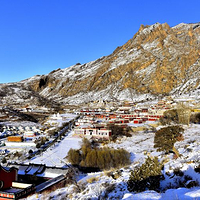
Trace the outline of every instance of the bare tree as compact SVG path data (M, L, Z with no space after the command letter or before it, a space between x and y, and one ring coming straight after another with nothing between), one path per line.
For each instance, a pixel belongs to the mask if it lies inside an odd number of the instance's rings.
M177 104L177 108L178 118L180 124L184 124L189 125L191 113L191 110L188 104L188 103L181 102Z

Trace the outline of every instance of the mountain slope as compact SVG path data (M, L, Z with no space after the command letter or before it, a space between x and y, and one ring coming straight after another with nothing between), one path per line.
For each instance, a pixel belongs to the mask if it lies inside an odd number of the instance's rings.
M170 28L167 23L161 24L157 23L150 26L141 26L138 32L127 43L122 46L117 48L111 55L104 57L86 64L77 64L68 68L55 70L47 75L37 76L31 78L14 84L4 84L0 85L0 96L3 96L0 101L17 103L26 99L25 103L29 103L31 97L37 103L41 103L41 99L51 101L62 103L79 103L87 101L96 100L101 98L106 99L134 99L141 95L143 99L160 95L191 93L191 92L196 91L200 88L200 81L199 77L200 73L200 23L190 24L186 24L182 23L176 26Z

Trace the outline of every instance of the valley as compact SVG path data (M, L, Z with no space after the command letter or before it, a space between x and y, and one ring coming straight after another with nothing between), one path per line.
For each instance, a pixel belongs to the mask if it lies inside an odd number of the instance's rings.
M79 63L63 69L59 68L47 74L34 76L18 82L0 84L0 198L5 199L27 199L32 200L39 199L140 199L200 199L200 188L199 134L200 124L200 46L200 23L182 23L172 27L165 23L156 23L152 25L141 25L139 29L129 41L114 50L111 54L87 63Z

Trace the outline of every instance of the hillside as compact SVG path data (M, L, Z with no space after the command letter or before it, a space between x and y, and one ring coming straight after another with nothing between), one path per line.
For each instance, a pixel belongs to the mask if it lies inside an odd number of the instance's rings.
M116 149L125 148L131 155L131 165L118 169L113 168L108 171L97 172L95 173L80 174L77 177L77 182L68 185L62 188L58 188L54 191L43 193L39 195L35 194L29 197L28 200L43 199L74 199L72 200L81 199L124 199L129 200L134 199L138 200L145 199L151 200L156 199L172 200L177 199L183 199L192 200L200 198L200 191L199 154L200 150L199 145L199 138L200 136L198 132L200 125L198 124L192 124L189 126L184 126L184 140L176 143L175 146L179 151L181 155L178 159L173 159L173 153L167 154L163 152L157 152L154 146L154 133L152 132L147 133L141 132L136 132L133 136L128 138L126 137L122 138L115 143L108 144L108 146ZM127 182L129 179L131 170L133 170L144 162L148 155L153 156L158 156L159 161L163 161L164 165L162 172L164 176L160 183L160 191L146 190L140 193L130 192L127 187ZM59 147L56 147L46 155L51 155L51 161L57 159L54 152L58 152L60 156L63 152L57 151ZM44 162L50 159L44 156L36 158L36 162L41 159ZM196 183L195 187L190 185L191 182ZM74 148L78 148L77 145L79 143L74 143ZM80 140L80 138L73 138L73 140ZM157 127L158 131L161 127ZM62 141L63 145L66 141ZM66 140L70 139L71 136Z
M112 54L91 62L84 64L77 64L68 68L55 70L46 75L38 75L17 83L1 84L0 87L0 104L45 104L51 106L60 103L78 104L89 101L101 99L112 100L118 100L129 99L129 100L153 98L157 96L170 95L179 95L188 94L198 96L200 87L200 45L200 23L190 24L186 24L182 23L171 28L167 23L162 24L157 23L150 26L141 25L138 31L127 43L120 47L116 48Z

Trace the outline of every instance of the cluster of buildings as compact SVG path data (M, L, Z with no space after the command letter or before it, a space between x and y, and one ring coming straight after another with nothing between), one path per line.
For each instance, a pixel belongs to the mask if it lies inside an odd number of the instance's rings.
M39 128L35 126L17 126L19 127L13 126L3 126L2 131L1 133L0 131L0 136L1 138L6 137L12 136L16 135L21 137L25 140L29 140L29 139L31 140L38 136L39 135L43 133L43 131Z
M33 184L29 184L21 183L17 182L18 173L18 169L14 167L8 168L9 167L4 167L0 165L0 199L3 200L18 199L25 196L30 193L34 190L34 188Z
M159 101L158 103L151 105L148 107L140 106L142 107L131 104L127 104L111 111L110 109L102 109L98 108L94 109L88 108L81 109L80 112L81 118L77 120L75 124L76 126L74 130L74 133L79 135L86 136L90 136L109 139L109 138L112 134L111 130L108 128L110 124L112 124L120 126L124 128L128 126L145 123L148 122L153 122L157 121L162 117L164 112L169 109L171 108L171 104L164 101Z
M56 113L58 114L54 114L50 116L49 116L48 120L44 123L46 126L60 127L65 123L71 123L72 121L77 119L78 117L78 115L74 114L62 114Z
M63 186L66 184L66 180L69 169L68 168L62 169L64 168L49 167L45 165L39 164L14 164L10 163L8 167L4 167L0 164L0 199L3 200L8 200L24 198L33 193L39 193L45 190L51 190L52 187Z

